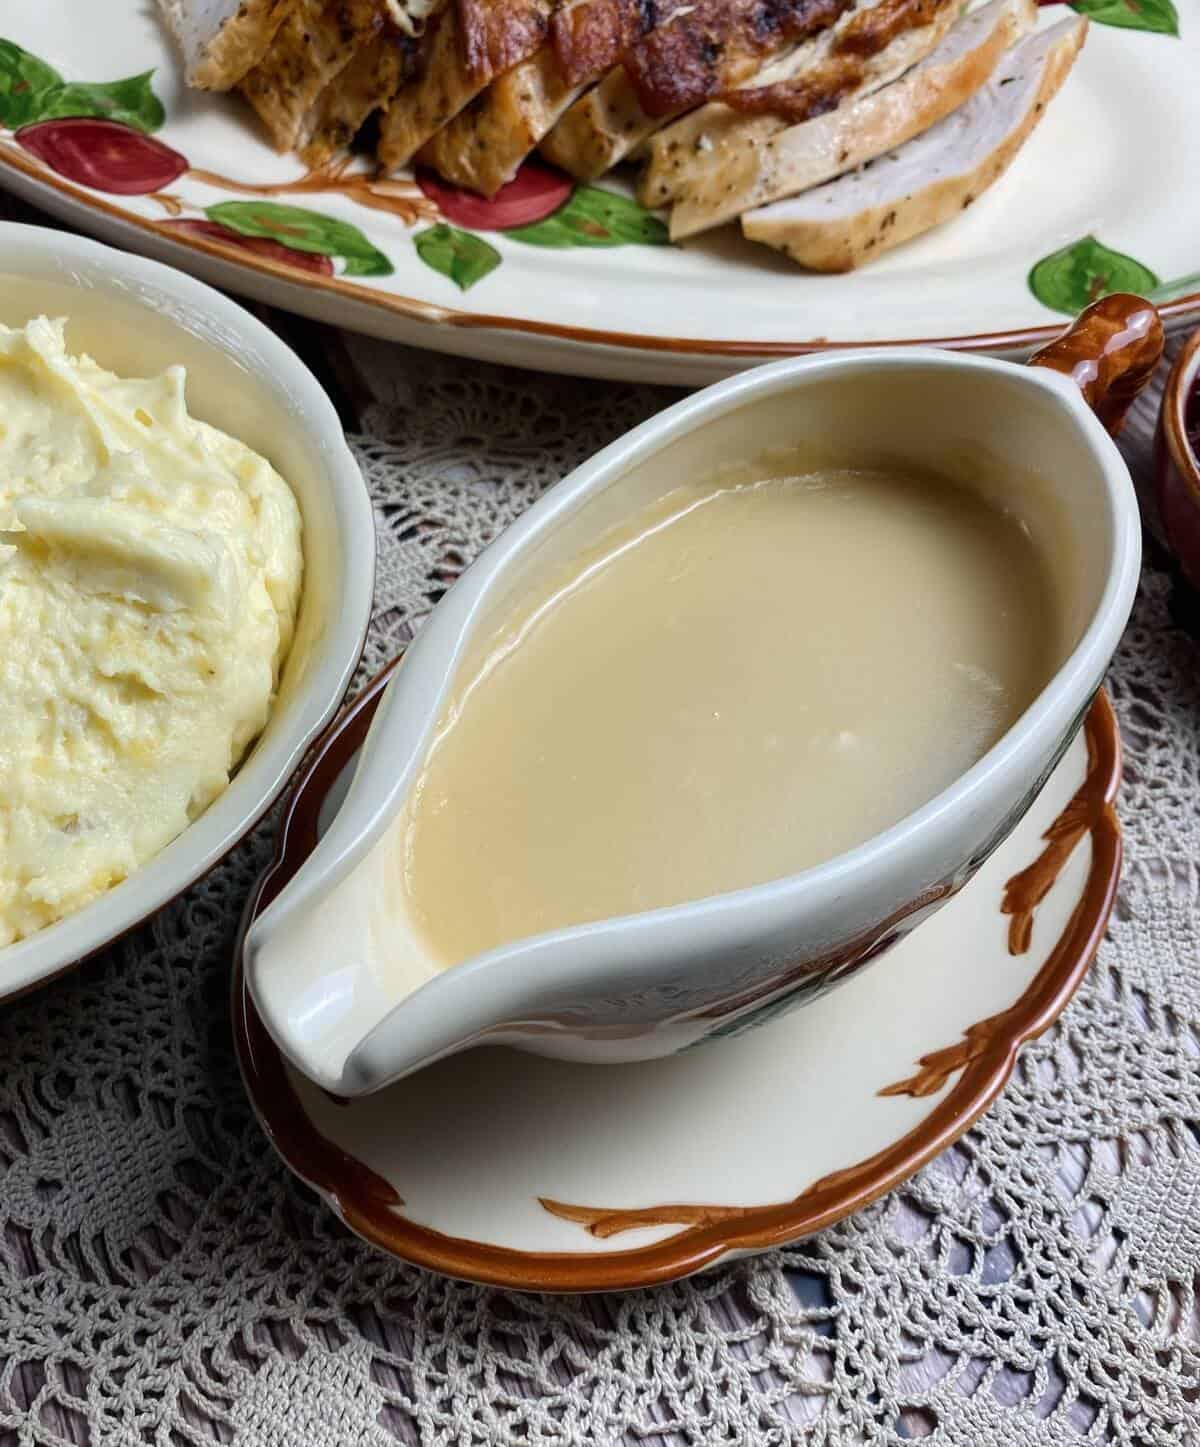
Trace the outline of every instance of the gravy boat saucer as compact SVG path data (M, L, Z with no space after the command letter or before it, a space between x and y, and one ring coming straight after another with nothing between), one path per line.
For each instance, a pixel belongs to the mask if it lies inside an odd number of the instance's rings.
M353 1102L334 1101L283 1057L246 993L240 948L235 958L232 1007L238 1061L257 1117L281 1157L355 1233L396 1258L462 1279L535 1292L645 1288L809 1236L890 1191L964 1133L1004 1086L1023 1043L1046 1030L1074 993L1104 933L1118 879L1122 843L1113 802L1120 771L1120 743L1113 711L1102 692L1056 770L1008 839L934 919L901 942L879 972L866 971L801 1010L742 1016L719 1045L613 1070L487 1047L455 1057ZM274 861L253 892L242 933L289 883L334 817L388 675L381 675L327 731L288 799Z

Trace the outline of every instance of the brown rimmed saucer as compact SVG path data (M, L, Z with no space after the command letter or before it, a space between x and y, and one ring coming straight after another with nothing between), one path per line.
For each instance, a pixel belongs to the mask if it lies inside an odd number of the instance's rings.
M1111 910L1120 868L1121 838L1112 804L1120 776L1120 736L1107 696L1098 694L1081 731L1020 825L966 888L881 962L814 1003L735 1037L634 1066L580 1066L489 1047L453 1057L370 1097L346 1104L334 1101L284 1063L245 993L241 957L245 930L307 857L338 800L391 668L341 715L317 746L288 798L274 861L251 896L239 938L233 979L235 1044L248 1093L266 1132L283 1159L359 1236L402 1260L467 1280L526 1290L575 1292L651 1286L807 1236L885 1194L961 1135L1004 1087L1020 1046L1043 1032L1063 1009L1095 954Z

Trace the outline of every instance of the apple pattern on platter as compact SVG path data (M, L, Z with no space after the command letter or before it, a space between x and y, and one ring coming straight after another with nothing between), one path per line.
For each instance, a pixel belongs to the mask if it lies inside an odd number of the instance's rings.
M355 225L315 210L268 198L291 193L339 194L365 207L390 212L409 227L426 218L436 223L412 237L419 260L465 292L501 264L501 253L476 231L505 231L513 240L542 247L668 245L666 224L632 200L601 187L579 184L541 161L529 160L496 196L486 199L421 173L413 179L381 177L363 170L358 159L347 154L285 183L252 185L191 165L187 157L151 134L165 123L166 113L152 86L153 71L111 82L67 82L52 65L8 39L0 39L0 128L11 132L14 143L56 174L77 185L112 195L150 197L161 205L170 218L157 224L167 234L182 233L316 275L334 276L334 258L341 261L341 276L382 277L394 273L393 262ZM203 209L203 217L183 217L189 204L166 188L185 177L258 199L219 202Z
M1069 0L1070 8L1094 22L1114 27L1147 31L1174 37L1179 35L1178 14L1173 0ZM1061 4L1061 0L1038 0L1039 5Z

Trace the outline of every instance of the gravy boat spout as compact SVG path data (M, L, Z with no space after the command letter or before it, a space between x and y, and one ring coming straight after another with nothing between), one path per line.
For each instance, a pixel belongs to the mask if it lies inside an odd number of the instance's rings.
M446 1055L484 1041L589 1063L636 1061L672 1053L713 1035L734 1033L811 998L882 954L960 888L1021 819L1080 725L1121 635L1133 600L1140 556L1140 520L1128 471L1110 436L1161 353L1162 329L1153 307L1137 298L1114 296L1097 303L1029 365L926 349L872 349L788 360L742 374L683 400L607 448L547 493L470 567L442 599L387 685L344 798L327 800L321 841L246 935L246 974L255 1005L273 1037L294 1066L334 1094L362 1095ZM405 879L399 828L463 667L545 577L569 565L625 519L662 498L681 481L786 452L820 467L889 468L961 479L1018 515L1050 560L1063 639L1043 687L997 742L934 797L856 847L788 877L680 904L532 935L441 969L393 903ZM505 740L496 737L495 768L505 768Z

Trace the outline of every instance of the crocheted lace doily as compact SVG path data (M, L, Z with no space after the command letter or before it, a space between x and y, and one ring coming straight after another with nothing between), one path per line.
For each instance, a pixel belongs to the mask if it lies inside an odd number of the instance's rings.
M270 848L269 822L199 886L106 956L0 1013L0 1445L364 1444L875 1443L927 1436L942 1444L1180 1443L1200 1420L1200 902L1198 898L1200 655L1169 614L1170 581L1160 559L1146 569L1137 611L1110 678L1129 755L1121 803L1128 856L1117 914L1098 961L1059 1024L1025 1052L1004 1095L962 1141L892 1196L808 1242L671 1287L619 1296L547 1299L476 1289L408 1269L362 1245L279 1164L251 1116L232 1056L227 991L237 913ZM463 565L542 490L603 443L671 399L652 389L540 378L348 339L365 397L355 444L376 504L381 559L375 617L360 682L408 638ZM1144 468L1148 402L1125 445Z

